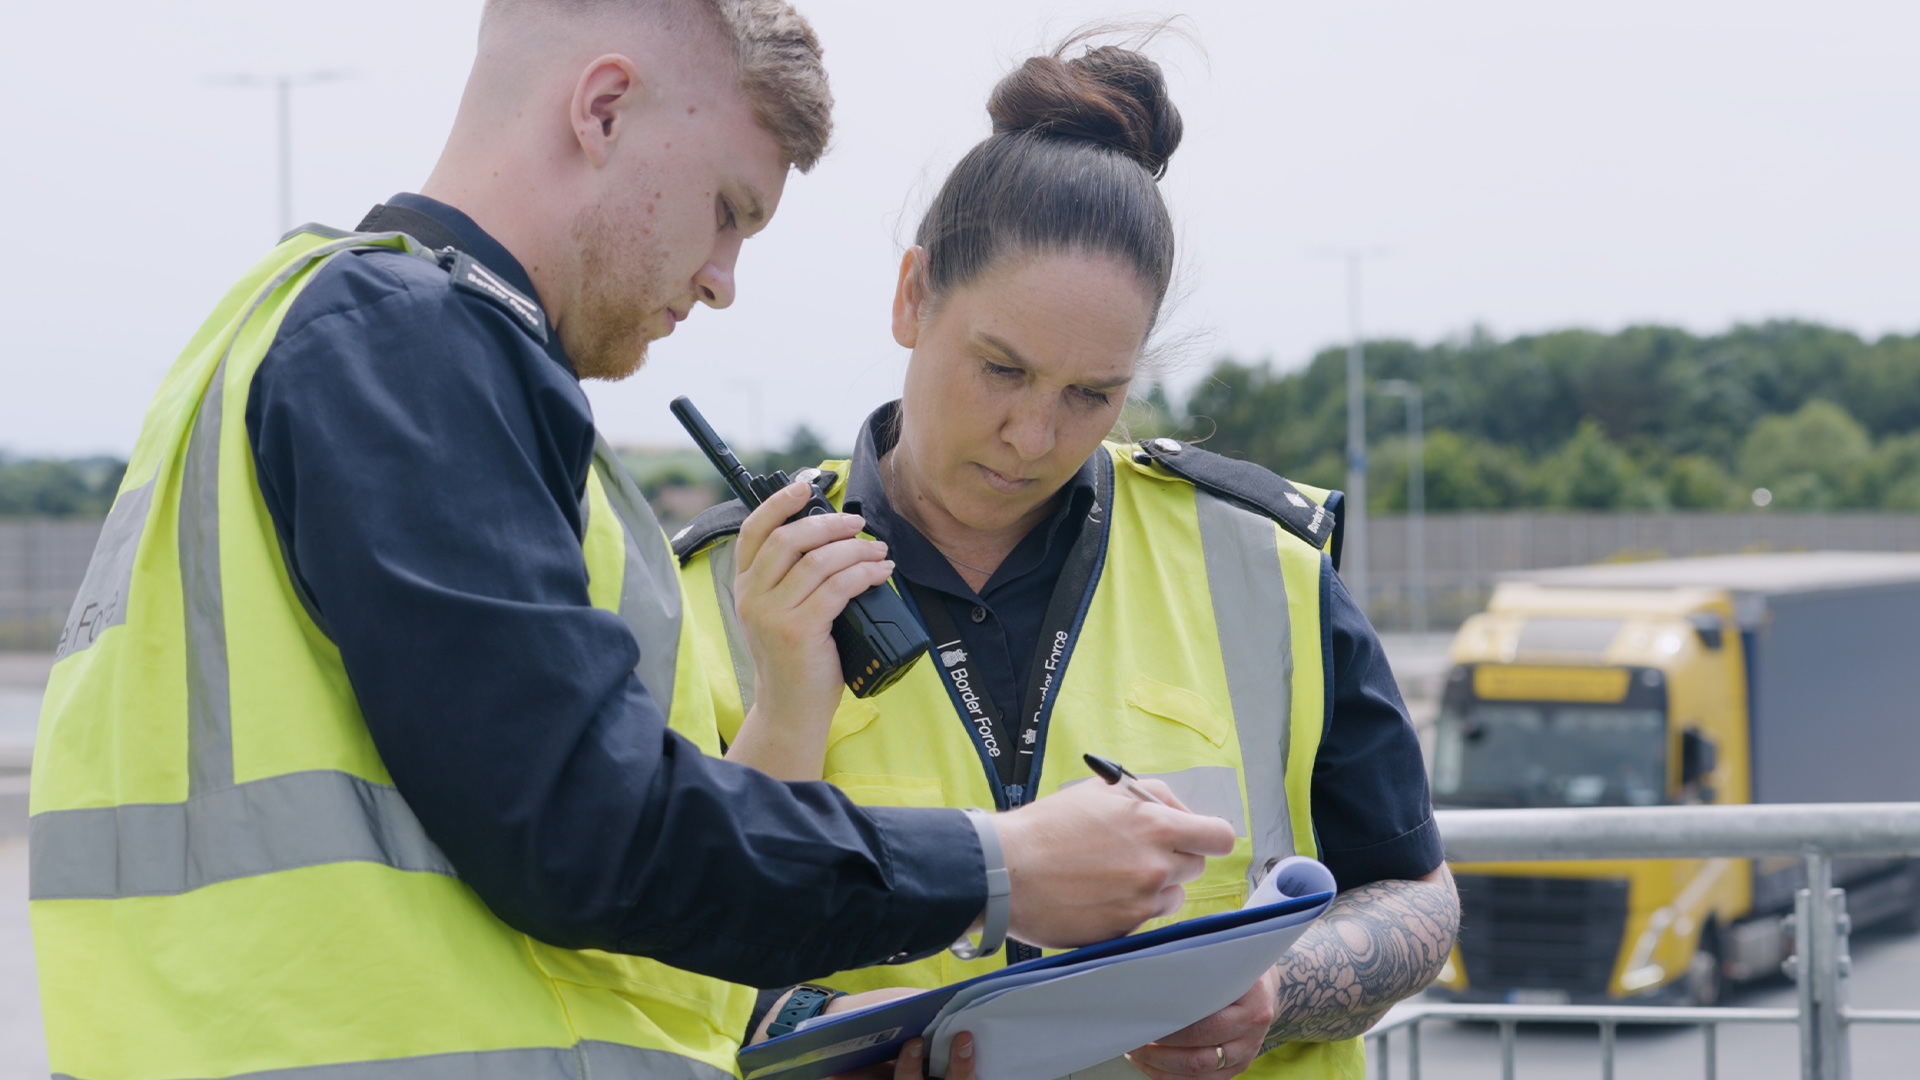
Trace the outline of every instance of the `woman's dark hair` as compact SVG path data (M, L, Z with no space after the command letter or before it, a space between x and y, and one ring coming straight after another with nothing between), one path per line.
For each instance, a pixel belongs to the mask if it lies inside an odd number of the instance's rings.
M950 173L917 230L915 242L927 250L927 287L935 298L969 282L1006 256L1061 251L1112 256L1135 269L1150 292L1156 319L1173 275L1175 242L1171 221L1157 184L1181 138L1183 125L1159 66L1138 51L1110 45L1095 47L1073 60L1062 59L1067 50L1092 35L1077 34L1048 55L1029 58L996 86L987 103L994 133L973 148Z

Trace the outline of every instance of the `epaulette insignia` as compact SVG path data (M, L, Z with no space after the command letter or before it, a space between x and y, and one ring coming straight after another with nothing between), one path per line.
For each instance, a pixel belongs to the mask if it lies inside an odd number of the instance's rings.
M442 252L442 264L446 265L454 288L480 296L498 305L516 318L542 345L548 341L548 329L544 312L539 304L505 282L497 275L465 253L456 250Z
M1335 531L1336 519L1334 512L1307 497L1287 480L1255 463L1226 457L1170 438L1142 439L1137 457L1143 465L1149 461L1213 494L1233 500L1274 520L1291 534L1317 549L1324 550Z

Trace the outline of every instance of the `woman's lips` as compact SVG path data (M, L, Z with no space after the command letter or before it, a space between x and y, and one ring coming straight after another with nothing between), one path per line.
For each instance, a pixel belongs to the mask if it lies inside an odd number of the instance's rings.
M976 467L980 470L988 486L1001 493L1012 494L1020 492L1035 482L1031 479L1018 479L1010 478L990 468L976 463Z

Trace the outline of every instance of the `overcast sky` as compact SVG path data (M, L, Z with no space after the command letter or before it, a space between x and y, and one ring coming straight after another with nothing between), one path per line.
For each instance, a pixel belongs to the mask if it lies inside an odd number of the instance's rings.
M1920 331L1920 5L1889 0L1609 0L1589 3L1195 0L1165 9L1184 14L1202 51L1163 44L1188 133L1163 186L1181 230L1186 293L1172 329L1204 341L1176 393L1220 353L1294 366L1347 333L1344 274L1314 251L1349 244L1389 248L1365 273L1365 331L1431 341L1484 325L1498 334L1655 321L1712 333L1736 321L1799 316L1874 335ZM471 59L478 0L341 0L296 5L249 0L104 1L86 4L9 4L0 19L0 184L14 250L0 270L11 322L0 352L0 448L17 453L127 452L158 378L210 307L277 234L273 93L209 84L222 73L354 68L354 78L296 92L294 218L351 227L371 203L420 184L438 153ZM772 228L745 248L734 309L697 312L631 381L590 387L601 426L616 443L682 444L665 402L688 392L735 442L779 441L802 420L844 445L864 412L898 390L904 356L886 330L897 255L939 177L986 129L985 94L1004 71L1078 23L1132 7L1082 2L802 0L824 42L838 102L835 150L811 175L794 177Z

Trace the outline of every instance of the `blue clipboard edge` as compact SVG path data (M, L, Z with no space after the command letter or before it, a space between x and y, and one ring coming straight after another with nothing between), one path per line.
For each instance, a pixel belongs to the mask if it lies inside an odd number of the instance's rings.
M1012 965L989 973L835 1019L743 1049L737 1057L743 1080L761 1080L776 1076L786 1080L815 1080L897 1058L900 1045L924 1032L950 998L964 988L1018 974L1100 959L1312 909L1333 900L1333 892L1320 892L1254 908L1222 912Z

